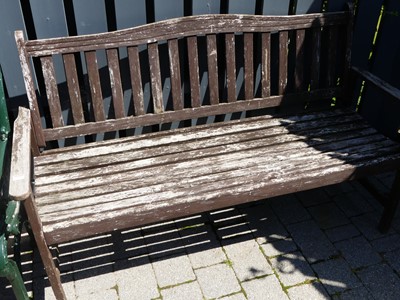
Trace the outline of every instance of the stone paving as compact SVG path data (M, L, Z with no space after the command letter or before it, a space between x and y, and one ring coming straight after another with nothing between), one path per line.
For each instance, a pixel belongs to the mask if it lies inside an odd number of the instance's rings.
M105 299L136 300L145 299L174 300L221 299L228 300L261 299L400 299L400 213L397 213L392 229L385 235L375 229L383 208L369 195L358 182L351 182L275 198L160 224L110 234L83 241L60 245L58 249L61 272L68 299L96 300ZM55 299L46 280L39 257L30 250L26 237L23 244L23 266L25 283L34 299ZM387 192L394 174L386 174L372 178L381 191ZM0 299L13 299L12 292L5 280L0 279Z

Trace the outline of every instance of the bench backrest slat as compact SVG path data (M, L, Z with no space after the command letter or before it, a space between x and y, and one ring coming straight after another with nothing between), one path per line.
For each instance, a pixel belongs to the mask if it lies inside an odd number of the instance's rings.
M294 102L299 110L315 101L322 101L329 106L333 97L341 97L342 86L337 84L339 78L343 77L345 65L345 43L339 43L340 49L335 49L339 33L346 33L351 17L349 12L276 17L241 15L208 15L179 18L108 33L52 39L24 41L21 33L16 35L21 56L25 57L21 62L25 71L27 85L33 82L30 59L39 56L45 81L46 97L40 100L42 106L50 111L51 123L42 128L35 92L28 92L31 108L38 113L32 115L39 146L45 146L46 141L159 124L277 106ZM65 83L57 82L57 73L65 72ZM295 97L289 96L293 92L301 93ZM60 71L60 60L63 64ZM66 86L68 91L62 91Z
M197 38L194 36L189 36L187 39L188 58L189 66L189 77L190 85L191 103L192 107L201 107L200 100L200 94L199 71L198 47Z
M82 106L82 102L80 90L77 70L75 58L74 54L63 54L63 60L65 71L71 106L74 124L81 124L85 122L83 110Z
M123 100L124 100L122 84L120 72L119 61L118 48L112 49L107 49L106 54L107 54L107 58L109 69L110 80L115 117L117 118L121 118L125 117L125 112Z
M206 36L207 48L207 52L208 74L208 83L209 89L210 105L217 105L219 102L218 72L217 43L216 34L210 34Z
M305 51L304 47L305 37L305 30L303 29L299 29L301 30L296 30L296 57L298 61L297 62L295 66L295 89L296 91L300 91L304 89L304 68L305 70L304 61Z
M253 46L253 33L244 32L243 36L244 42L244 96L246 100L249 100L254 98L254 85L253 56L254 56L253 51L254 53Z
M236 101L236 69L235 46L235 36L232 32L225 35L225 49L226 69L227 101L232 102Z
M271 50L271 34L269 33L262 33L262 51L261 70L261 74L262 80L261 78L262 90L262 97L269 97L271 94L271 71L270 73L271 58L270 54Z
M139 51L137 45L132 47L128 47L128 54L129 66L131 81L133 97L134 110L135 116L145 115L144 104L144 99L143 92L141 71L140 64Z

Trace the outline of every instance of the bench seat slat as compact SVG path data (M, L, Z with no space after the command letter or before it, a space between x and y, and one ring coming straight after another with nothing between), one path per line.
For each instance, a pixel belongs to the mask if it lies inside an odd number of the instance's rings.
M298 172L289 176L275 178L270 181L263 180L267 174L252 172L252 169L247 169L255 176L240 176L222 181L215 181L195 189L191 186L186 189L163 193L166 201L155 201L157 194L151 194L143 199L143 205L134 205L135 198L124 200L129 205L123 209L118 205L122 203L113 203L103 206L101 222L100 227L98 214L91 214L92 208L84 208L79 211L73 210L68 212L74 214L84 214L80 219L64 215L64 221L50 222L46 215L42 216L45 236L52 243L59 243L65 239L76 238L111 231L115 228L122 229L145 224L155 218L159 221L178 217L233 205L241 203L287 193L287 189L293 192L320 186L322 182L326 184L331 184L358 177L355 169L359 168L363 171L370 171L374 166L379 165L384 168L393 163L399 164L400 153L395 154L358 163L327 166L323 169L310 170L302 174Z
M112 210L121 210L125 208L143 205L150 203L157 205L157 203L178 198L182 201L201 191L207 191L224 190L220 193L227 193L231 184L240 180L247 182L263 177L267 181L284 183L290 177L297 176L303 172L319 172L322 176L325 170L334 167L341 169L351 167L355 165L366 165L377 159L379 154L386 153L393 156L400 157L399 153L393 155L394 145L388 145L367 151L362 155L365 159L360 159L360 154L353 154L349 160L353 164L347 164L338 158L320 155L311 160L306 156L291 157L283 154L278 157L282 160L289 159L284 162L269 162L257 163L255 158L247 160L245 167L234 167L234 162L231 162L231 168L217 172L212 172L189 176L186 174L178 178L167 179L163 182L155 181L148 177L144 178L145 182L137 181L137 187L133 181L131 187L127 187L128 182L123 182L121 189L116 192L109 191L107 187L101 187L104 193L97 196L90 196L70 201L64 201L60 203L38 206L43 222L57 222L71 218L80 218L105 212L107 207ZM174 174L165 168L160 169L160 173L168 173L170 176ZM89 211L84 211L87 207L91 207Z
M357 168L372 170L375 165L386 162L400 165L400 146L371 129L357 114L336 111L338 117L334 118L332 112L325 114L321 112L313 115L273 118L268 116L245 119L246 127L239 121L201 126L191 133L185 128L148 135L147 145L141 137L121 139L122 150L118 151L115 143L100 142L63 153L56 152L35 159L35 171L47 166L51 171L36 172L36 200L42 220L46 237L53 242L61 242L64 234L79 237L79 232L85 228L85 235L112 230L121 219L127 224L118 224L117 228L141 225L150 213L163 212L163 219L223 207L230 197L235 201L249 201L277 195L289 186L295 191L315 186L334 183L357 175ZM102 155L85 159L86 154L80 156L79 152L85 153L89 150L96 154L96 146L104 150ZM93 227L99 212L104 222L101 228ZM112 149L113 155L106 155L106 148ZM226 131L218 134L218 130Z
M153 175L157 168L162 168L167 165L174 165L175 171L174 176L187 176L186 166L188 161L183 158L183 154L199 161L190 166L199 168L194 172L190 172L190 176L194 176L198 172L210 172L208 167L202 168L207 161L215 163L214 167L221 164L221 169L227 167L225 164L232 160L239 159L243 160L239 164L235 164L231 167L240 167L241 163L245 163L247 159L253 159L259 155L264 156L266 155L271 156L271 152L278 151L285 153L292 151L305 151L304 157L309 153L308 144L303 141L297 141L293 142L289 145L282 145L288 141L283 141L273 147L264 145L262 140L257 140L252 142L237 144L233 144L229 146L220 146L202 150L178 153L157 159L159 161L154 162L150 159L143 159L144 166L139 163L131 165L122 171L110 173L101 173L102 167L97 167L98 174L95 176L83 172L79 178L69 178L68 173L61 177L64 181L58 182L51 182L51 178L45 185L41 184L36 187L37 196L41 198L43 204L50 202L65 200L73 195L77 197L82 197L81 194L92 188L95 189L101 187L106 184L115 184L122 181L134 181L139 180L138 184L143 184L146 175L152 180ZM373 143L382 142L382 136L372 133L367 129L361 132L367 136L356 137L356 134L349 135L349 133L339 135L335 135L330 139L330 144L324 144L316 141L312 144L319 147L322 152L324 149L332 151L331 146L332 141L337 141L337 147L349 147L364 145L367 143ZM159 180L168 180L168 175L165 179L159 174ZM274 162L274 157L269 157L267 161ZM351 140L337 140L341 138L346 138ZM214 155L216 151L219 155ZM108 167L103 165L104 168Z
M93 156L93 149L96 149L97 156L113 154L126 151L138 150L158 146L168 145L172 143L177 143L181 144L187 141L204 139L218 136L231 135L235 135L262 130L269 129L269 135L286 134L288 131L295 132L317 128L329 127L335 129L336 126L343 124L354 125L354 123L363 121L360 116L345 110L336 110L330 112L291 116L273 117L269 115L258 117L237 120L224 123L210 124L199 126L192 128L182 128L177 130L173 130L173 135L168 131L148 134L145 136L136 136L115 140L105 141L89 144L74 146L74 148L63 148L46 151L44 155L35 157L35 164L37 167L44 166L73 159L89 158ZM281 126L284 121L285 127Z
M229 145L246 142L247 143L260 143L262 146L267 137L270 143L300 142L306 140L307 138L311 139L308 143L313 144L314 142L318 143L321 136L324 136L324 142L332 139L329 134L337 138L342 135L346 137L358 134L364 133L364 129L369 135L374 132L363 123L357 123L353 124L346 123L336 125L335 128L325 129L327 128L314 128L306 131L295 136L287 135L278 128L268 128L255 131L242 132L229 136ZM60 173L80 171L80 169L84 170L98 166L103 166L123 163L137 160L139 156L142 159L158 156L164 154L163 145L150 148L136 149L115 152L111 150L109 154L97 154L95 148L93 152L97 156L86 157L81 159L77 158L71 160L36 166L36 175L40 176L47 175L55 175ZM174 142L167 145L170 154L177 153L199 149L207 150L211 147L216 147L228 141L227 136L215 136L211 139L194 139L182 142ZM121 148L130 148L121 144ZM68 166L67 172L65 167Z

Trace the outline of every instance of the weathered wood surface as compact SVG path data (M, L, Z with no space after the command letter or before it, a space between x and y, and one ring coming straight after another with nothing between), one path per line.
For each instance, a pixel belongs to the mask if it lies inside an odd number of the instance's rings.
M114 131L150 125L167 123L184 120L217 115L236 112L240 112L278 106L283 103L287 105L291 103L304 103L329 99L333 97L340 96L342 91L341 88L330 88L280 96L272 96L265 98L255 98L250 101L239 101L228 103L220 103L217 105L208 105L195 108L188 108L177 111L165 111L161 114L149 114L133 117L132 116L119 119L111 119L103 121L66 126L59 128L43 129L46 140L54 140L91 134L101 132Z
M31 192L31 117L30 110L23 107L19 108L18 117L14 124L12 151L10 174L9 195L12 200L23 200L27 199Z
M153 220L167 219L263 198L334 183L358 176L358 171L367 172L377 166L400 166L400 145L387 139L368 126L358 115L344 111L333 111L325 113L280 117L266 116L157 133L136 137L79 146L74 149L59 149L35 158L36 199L43 224L46 237L51 243L60 242L110 230L140 225Z
M26 41L19 35L18 40L20 55L26 58L22 63L25 69L29 69L28 58L36 56L40 57L46 84L47 98L52 124L43 125L37 120L39 111L35 93L29 95L37 137L48 141L129 129L173 122L271 107L298 101L296 108L301 110L313 101L323 101L328 108L334 97L339 98L342 94L342 86L333 85L319 85L319 72L320 56L344 63L345 59L336 57L346 51L330 52L331 56L321 52L329 52L320 47L320 34L322 29L342 27L348 23L351 15L345 12L338 13L285 16L280 17L241 15L209 15L185 17L108 33L72 37ZM71 99L60 99L58 88L54 60L61 52L63 59L65 75ZM304 47L313 49L312 63L304 63ZM87 74L76 66L75 58L86 64ZM62 109L71 108L73 118L62 117ZM311 91L308 82L301 82L303 74L311 74ZM132 91L133 108L123 99ZM314 39L306 39L308 45L303 42L307 31L314 34ZM294 76L296 83L296 89L286 90ZM150 86L151 97L144 99L145 91ZM295 43L298 56L289 54ZM113 109L109 109L108 98L110 93ZM126 58L120 59L119 52L128 54ZM85 81L88 76L88 84L79 84L78 80ZM261 69L261 79L257 73L258 65ZM289 95L292 90L303 94ZM101 61L102 54L106 54L105 62ZM39 140L38 146L46 146ZM274 51L279 48L277 58ZM163 55L166 47L168 55ZM34 89L28 81L27 86ZM188 69L183 65L188 64Z
M397 88L389 84L385 81L378 77L373 74L372 73L357 67L352 66L352 70L354 71L364 78L367 82L371 83L380 89L384 91L396 99L400 100L400 90Z
M44 40L34 41L27 41L25 46L29 55L36 56L41 56L72 52L129 46L151 43L156 41L172 39L184 36L194 36L221 33L242 32L268 32L309 28L322 26L346 24L349 16L349 12L338 12L336 13L312 14L289 16L263 16L241 15L225 14L227 15L201 15L162 21L115 32L88 35L65 38L55 38Z

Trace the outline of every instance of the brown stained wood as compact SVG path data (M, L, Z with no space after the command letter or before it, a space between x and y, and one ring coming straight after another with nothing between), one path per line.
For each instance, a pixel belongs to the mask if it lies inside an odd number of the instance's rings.
M167 146L163 149L172 150L161 153L162 148L156 148L148 151L147 155L137 161L128 153L116 154L122 161L114 163L112 159L98 157L99 165L92 164L93 160L85 161L73 160L73 170L69 170L66 163L57 165L64 172L60 174L52 168L54 173L37 175L36 197L40 198L40 206L49 203L54 203L73 198L65 198L65 193L75 199L103 194L105 186L115 185L115 192L119 192L118 183L122 183L126 189L134 189L142 187L148 187L153 184L161 184L167 181L180 181L184 179L224 172L237 169L243 170L251 164L273 167L274 163L283 166L291 160L301 162L309 159L313 156L319 156L331 159L336 158L341 159L344 163L348 163L350 159L348 155L356 152L359 158L365 158L364 151L375 151L386 146L394 147L398 150L399 146L387 140L369 128L360 126L358 135L356 129L346 132L343 125L340 131L335 131L330 127L330 136L318 135L318 128L311 131L315 139L311 144L304 138L289 134L285 134L279 137L271 136L263 140L261 136L254 140L246 137L236 142L230 142L229 137L208 140L209 148L203 147L194 148L195 142L186 143L183 151L177 150L178 145ZM162 173L157 175L159 181L154 182L155 173L165 169ZM286 163L276 157L283 157L287 154ZM107 199L97 199L96 201L110 201ZM171 172L173 172L174 179L170 179ZM256 158L261 155L264 159ZM105 188L108 192L111 187ZM138 155L142 151L136 151ZM90 203L86 201L83 205Z
M174 170L175 180L170 180L170 174L168 171L158 176L159 182L154 182L154 172L155 166L150 169L142 170L123 170L119 173L98 176L91 182L88 177L84 177L67 182L63 182L44 186L39 186L35 196L40 200L41 213L49 213L53 212L52 205L60 204L65 201L73 201L78 200L73 207L78 207L110 201L103 197L105 191L104 186L107 186L106 192L110 194L124 192L120 194L126 196L129 190L136 190L135 194L139 195L137 190L141 188L142 195L150 185L152 190L157 185L159 189L166 185L164 182L170 182L169 185L182 183L184 185L198 183L205 180L209 176L215 179L219 177L226 177L238 172L243 172L245 177L246 168L257 165L256 159L250 156L243 158L239 166L230 162L230 157L223 156L224 153L230 154L227 152L217 152L222 159L217 162L219 171L210 175L210 170L204 163L205 160L199 160L199 164L194 164L191 166L196 168L195 172L189 172L181 168ZM333 139L338 139L338 149L343 149L343 145L349 146L353 146L359 143L385 143L380 135L376 134L367 139L366 135L371 133L368 129L364 129L358 138L355 131L351 134L344 132L340 134L335 134L324 142L317 142L313 145L322 149L328 149L332 150ZM290 151L294 152L296 148L307 151L306 142L299 140L288 141L289 147L285 148L280 144L265 148L265 141L263 149L268 150L264 153L271 157L278 151L281 151L284 156ZM252 147L247 148L252 151L257 146L256 141L251 141ZM164 172L165 166L161 165L156 167ZM183 165L183 157L179 163L175 162L176 166ZM300 163L302 159L296 158ZM212 153L207 155L212 158ZM271 166L276 162L271 161ZM350 139L350 143L344 139ZM81 199L86 199L86 201L81 201ZM64 204L70 206L71 203ZM244 147L241 150L246 151ZM219 174L222 172L226 174Z
M23 200L27 199L31 192L31 119L30 110L26 108L20 107L18 112L18 116L14 124L12 147L11 161L9 179L10 179L8 192L11 200Z
M226 69L227 101L232 102L236 101L236 68L235 39L235 35L232 33L227 33L225 36L225 49Z
M45 147L46 145L45 137L44 137L39 108L36 96L35 87L31 69L30 60L26 50L26 42L24 39L24 33L21 31L15 31L15 38L19 54L19 57L26 90L27 92L29 107L31 111L33 127L38 146L41 147Z
M253 34L251 33L246 33L248 32L244 33L244 87L245 99L248 100L254 98L254 81L253 60L254 53L253 48Z
M296 54L295 75L295 90L299 92L304 90L304 68L305 48L304 50L305 44L304 42L305 38L305 30L303 29L301 30L297 30L296 33Z
M150 69L150 73L152 93L154 113L159 114L164 111L163 104L162 85L161 81L160 64L159 58L158 43L149 43L148 46L149 63Z
M271 67L270 58L271 41L271 37L270 33L262 33L261 50L262 52L261 73L262 97L269 97L271 94L271 84L270 65Z
M313 91L313 89L317 89L319 86L320 73L321 47L321 28L312 28L312 39L311 46L312 44L311 63L311 76L310 87Z
M115 117L118 118L122 118L125 116L124 101L123 91L119 64L119 60L118 49L107 49L106 51L109 71L110 79L112 94L112 100L114 109Z
M283 163L281 172L275 171L279 165L275 162L270 167L266 165L257 165L254 158L248 162L245 167L230 170L197 176L197 175L175 180L164 179L161 181L152 181L151 186L144 186L123 190L119 192L111 192L103 188L103 192L107 193L107 196L101 195L68 201L40 206L38 208L44 223L65 221L80 217L80 218L101 213L106 214L107 212L128 209L132 207L149 204L156 206L168 201L186 201L183 199L186 195L188 202L192 202L191 198L197 194L203 194L205 197L209 192L221 194L230 193L229 189L232 188L232 183L237 184L242 179L244 183L251 183L255 186L285 181L281 176L287 175L289 181L292 176L301 176L301 172L310 172L324 174L323 169L335 167L338 169L353 167L352 165L366 165L377 159L371 152L365 152L366 160L358 160L353 158L352 164L342 164L339 159L333 159L321 156L316 156L316 158L321 159L321 166L319 166L317 161L310 161L310 165L304 165L304 159L300 158L294 159L290 158L290 163L297 167L298 170L288 164ZM377 150L388 155L388 161L390 156L398 161L400 154L392 152L395 148L388 148L385 150ZM262 182L256 182L257 178L260 178L265 175L269 180ZM221 189L221 183L226 184L226 189ZM93 209L88 211L86 208L89 204ZM246 176L246 168L252 174ZM42 199L38 197L39 203ZM172 173L169 178L173 178ZM161 171L165 172L164 167ZM145 180L149 181L148 177Z
M144 102L142 82L141 70L140 66L139 51L137 47L128 47L128 51L129 65L131 81L133 98L134 107L134 111L136 116L145 114L144 106Z
M82 106L82 102L76 65L75 58L74 54L64 54L63 57L64 66L66 77L69 94L71 107L74 123L75 124L80 124L85 122Z
M398 100L400 100L400 89L397 88L391 85L387 82L367 71L357 67L353 66L351 69L357 73L368 82L373 84L375 86L382 90L393 97Z
M336 85L337 84L336 79L337 81L336 69L337 59L338 29L337 27L330 27L329 29L328 42L328 54L327 75L327 83L326 83L328 87L332 87Z
M282 16L240 15L229 14L211 15L201 15L167 20L123 30L107 33L95 34L62 38L57 38L28 41L26 47L29 55L35 56L39 56L63 53L129 46L133 46L181 37L222 33L239 32L265 32L284 31L334 25L346 24L350 16L350 12L339 12L335 13Z
M360 155L363 151L361 150L363 146L357 146L346 149L344 153L353 153L354 157L346 157L346 161L356 160L352 163L343 165L341 156L330 157L331 153L328 152L324 153L321 152L317 155L316 149L310 148L300 154L299 151L284 153L274 152L278 155L282 155L282 159L276 160L274 157L266 156L265 159L260 161L259 157L255 151L252 157L248 157L247 161L237 156L230 156L236 158L232 161L232 166L235 167L235 163L235 162L241 164L235 168L240 172L245 172L245 167L249 170L248 174L257 178L258 176L257 172L266 172L266 174L270 173L270 176L273 174L272 181L277 180L279 183L281 177L286 180L284 173L285 174L291 174L291 170L296 173L296 166L302 168L302 170L314 170L318 169L324 174L323 170L329 166L335 166L340 167L345 166L357 165L357 161L361 158L360 164L368 164L368 161L374 160L380 152L385 153L391 153L396 155L397 159L400 159L400 153L395 154L399 147L399 145L395 145L394 143L387 140L387 150L383 149L367 147L364 154ZM161 188L168 182L172 183L178 188L170 190L167 194L163 194L169 199L174 199L179 195L188 197L188 192L177 187L181 185L185 186L185 184L182 179L176 178L170 174L170 180L152 181L156 184L159 184ZM205 175L205 179L201 179L206 189L213 189L212 184L219 189L221 186L219 182L216 178L208 178ZM146 198L151 197L154 199L165 196L159 195L158 195L154 189L147 187L144 188L149 190L148 196L146 196L146 191L142 196L142 201L147 202ZM200 161L196 160L194 161L189 161L182 165L182 171L189 170L197 172L198 168L184 166L194 163L200 163ZM207 170L211 173L223 178L229 177L228 174L219 174L213 170L219 168L217 165L211 164L212 169ZM129 198L125 198L129 195L121 194L122 198L119 198L127 205L131 205L133 204ZM187 180L196 180L196 176L191 176L183 171L184 176L187 176ZM280 170L283 173L271 173L267 170L275 170L273 169ZM196 187L189 184L188 188L188 181L186 184L186 188L192 190ZM317 159L309 161L308 154L314 156L319 159ZM239 173L238 179L244 180L243 174ZM93 199L93 203L97 203L98 200L106 198L103 196L97 200ZM121 208L124 206L121 202L117 207ZM61 214L57 214L52 217L56 219ZM116 195L112 197L112 199L119 199ZM204 164L205 166L209 165L205 159ZM305 164L303 163L308 160L311 164ZM224 185L224 190L230 190L225 188L230 185ZM250 170L252 164L254 167L253 171ZM159 175L166 174L163 172L159 172ZM267 184L267 180L260 184ZM142 193L138 190L137 192L133 191L135 193ZM94 210L88 213L96 213ZM333 142L331 145L337 146ZM72 212L72 214L76 214L78 212ZM270 160L275 162L271 164ZM85 201L90 201L90 199L86 199ZM283 158L287 156L287 160ZM172 191L176 189L176 193ZM138 197L136 201L140 201ZM218 192L221 193L222 189ZM170 169L172 168L168 167L166 168ZM106 199L110 199L107 196ZM162 190L159 191L163 193Z
M231 103L221 103L215 106L204 106L196 108L189 108L178 111L167 111L162 114L148 114L136 117L127 117L115 120L109 120L101 122L80 124L73 126L65 126L61 128L45 129L44 133L46 140L56 140L64 138L73 137L102 132L123 130L136 127L167 123L184 120L215 115L252 110L279 106L284 100L285 104L296 103L303 101L313 102L331 98L340 95L342 89L338 88L310 91L296 94L290 94L283 96L273 96L265 98L256 98L251 101L238 101Z
M197 36L191 36L187 38L187 43L189 70L190 84L190 88L191 100L192 108L201 106L200 101L200 91L199 74L198 55L198 51Z
M44 80L45 82L47 99L49 106L50 114L52 122L53 127L60 127L64 126L64 122L62 116L61 106L60 101L57 84L53 60L51 56L40 57L41 62Z
M43 231L42 221L38 212L34 197L31 195L24 203L25 208L26 212L36 244L38 249L45 268L46 272L54 293L56 299L65 300L67 299L61 282L61 278L60 273L58 269L55 265L54 260L48 247L48 241L46 241Z
M268 135L283 134L282 130L278 133L272 128L278 126L280 130L289 129L293 134L303 130L312 129L313 125L323 129L326 126L339 127L343 124L348 124L351 130L351 125L356 125L363 119L353 112L345 110L333 110L318 113L304 114L282 118L278 116L266 115L244 119L235 120L228 122L200 125L195 127L183 128L173 132L173 139L171 139L171 132L165 131L121 139L96 142L96 155L102 155L115 154L119 152L131 151L176 143L181 144L191 140L201 141L207 138L215 138L219 136L230 135L240 137L240 132L262 132L269 129ZM42 165L45 169L47 164L53 164L59 162L69 161L72 159L87 159L93 156L92 148L93 144L76 145L72 148L64 148L48 150L40 157L35 158L36 171ZM279 126L283 124L283 119L285 127Z
M283 32L279 32L279 78L278 93L279 95L283 95L287 92L286 90L288 79L288 32L286 31L281 31Z
M177 38L172 40L168 40L168 47L170 71L171 81L171 89L173 102L173 106L174 110L179 110L183 109L183 101L181 83L180 57L179 52L178 42Z
M287 142L294 137L285 137L289 134L296 135L295 139L303 139L305 135L311 138L320 135L340 133L345 130L350 131L363 129L367 126L357 115L340 113L334 116L311 119L262 118L254 120L253 122L235 123L230 126L223 126L205 127L193 132L180 131L163 135L150 136L145 139L127 139L117 144L99 143L88 148L84 148L41 156L35 159L35 171L37 175L67 172L76 172L75 167L84 166L90 167L111 163L120 163L138 157L145 158L152 157L156 147L162 148L167 146L171 149L170 153L187 151L246 141L271 138ZM329 138L325 136L324 141ZM315 143L310 140L310 144Z
M210 101L210 105L217 105L219 102L219 95L218 82L219 84L218 75L217 50L217 46L216 35L207 35L207 52L208 74L208 81Z
M380 165L384 170L389 168L388 166L394 162L398 165L399 155L386 156L386 160L375 159L367 162L351 165L333 166L325 168L323 172L319 169L304 173L294 174L284 181L288 184L283 184L277 177L269 181L260 181L261 176L257 174L256 180L245 180L241 177L225 182L224 189L206 190L199 190L188 199L188 192L182 197L175 197L165 202L161 202L157 205L153 202L136 206L134 205L125 210L104 211L101 221L94 215L76 219L68 219L62 222L45 224L46 239L56 243L96 233L107 232L115 228L126 228L151 223L155 218L159 221L209 211L211 207L216 209L247 202L297 191L305 190L357 178L365 174L373 174L377 172L376 166ZM355 172L358 167L359 172Z
M94 51L88 51L90 52L85 52L85 56L88 74L90 87L92 104L93 110L94 118L96 122L105 120L105 116L103 100L99 72L97 61L96 52Z

